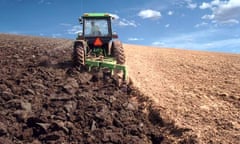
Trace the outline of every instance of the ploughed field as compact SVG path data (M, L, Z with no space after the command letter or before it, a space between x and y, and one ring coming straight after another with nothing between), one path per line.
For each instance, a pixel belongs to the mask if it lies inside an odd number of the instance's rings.
M152 85L151 77L141 79L142 73L150 73L136 69L140 76L136 75L133 80L137 88L133 84L125 85L119 87L111 77L103 74L101 70L95 69L90 72L81 72L73 68L71 61L72 45L73 41L62 39L55 39L35 37L0 34L0 134L0 142L5 144L12 143L22 144L29 143L133 143L198 143L200 139L191 127L185 127L177 126L175 121L164 112L161 116L162 109L157 105L154 99L149 99L147 96L153 97L154 91L145 91L138 87L141 82L145 85ZM126 46L127 58L135 58L137 54L129 55L130 46ZM235 109L239 109L239 99L228 100L226 95L229 104L236 100ZM129 65L130 76L135 73L133 65ZM163 88L153 89L160 93ZM234 129L236 125L232 125L229 129ZM139 59L139 62L144 61L144 59ZM218 122L226 123L227 120ZM142 89L148 89L147 86Z

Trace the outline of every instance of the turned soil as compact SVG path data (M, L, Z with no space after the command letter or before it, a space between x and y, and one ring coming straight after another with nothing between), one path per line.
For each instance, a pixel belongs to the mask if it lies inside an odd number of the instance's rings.
M101 69L94 69L90 72L82 71L72 68L71 57L73 41L69 40L0 34L0 143L7 144L15 143L19 144L32 143L137 143L198 143L206 139L215 142L215 138L227 136L226 141L236 142L239 137L239 122L237 118L239 115L239 102L238 87L234 85L239 83L239 55L222 55L222 57L231 58L238 61L238 63L228 62L234 67L230 69L232 79L223 79L224 84L229 86L227 91L220 87L210 88L206 85L196 83L183 73L178 75L182 71L167 72L162 63L170 67L174 67L170 64L179 64L178 67L188 71L191 65L182 62L178 63L177 56L175 61L169 60L160 54L154 52L162 50L150 49L153 52L148 52L149 56L145 57L144 50L141 55L132 51L137 48L130 45L126 45L126 49L127 60L134 59L134 62L129 62L129 72L130 76L133 80L133 84L118 86L115 81L108 75L103 73ZM197 67L198 61L198 56L194 62L195 73L202 71L208 71L205 67ZM179 79L175 81L176 86L170 84L170 80ZM184 87L184 82L191 83L190 87ZM212 135L208 135L211 127L219 129L213 129ZM203 79L208 76L201 74L198 79ZM228 75L225 71L221 71L221 76ZM206 91L209 91L209 95L201 94ZM208 103L201 103L206 98ZM223 92L213 91L217 88ZM205 128L206 136L201 130ZM214 96L211 92L217 92ZM213 71L216 69L210 69L209 71ZM194 60L193 58L185 58L188 59ZM229 70L222 67L223 70ZM166 54L170 53L165 50ZM196 85L195 89L191 88ZM205 62L208 60L203 58Z

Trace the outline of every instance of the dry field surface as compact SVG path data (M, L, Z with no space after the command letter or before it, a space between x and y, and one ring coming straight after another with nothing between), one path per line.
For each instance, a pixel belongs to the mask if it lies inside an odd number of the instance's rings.
M125 44L128 71L133 83L119 87L111 77L103 75L101 70L94 70L90 72L80 72L73 68L71 64L72 41L68 40L0 34L0 143L33 143L37 144L44 143L144 143L239 143L240 137L240 55L202 52L182 50L144 47Z
M155 102L155 106L160 109L161 115L174 120L175 124L180 127L190 129L195 133L200 143L240 143L240 54L231 54L215 53L173 49L157 48L129 45L125 44L125 49L127 56L127 61L129 69L129 74L133 81L135 86L139 88L141 92L150 97Z

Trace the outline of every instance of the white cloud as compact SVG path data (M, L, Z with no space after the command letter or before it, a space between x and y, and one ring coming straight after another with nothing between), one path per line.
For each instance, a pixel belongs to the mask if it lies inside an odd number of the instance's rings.
M197 8L197 3L193 2L193 0L170 0L168 1L172 1L173 5L175 5L179 7L185 7L189 9L193 9Z
M150 9L146 9L148 10L143 10L138 13L138 17L139 16L144 19L159 19L161 16L161 12L159 11L152 10Z
M11 31L7 33L12 34L18 35L23 33L16 31Z
M239 24L239 21L235 19L228 19L230 20L223 21L222 20L220 24L218 21L214 20L211 22L215 24L215 26L229 25L231 26L234 25Z
M135 21L133 20L128 20L124 18L122 18L116 14L114 14L110 13L111 16L115 18L114 19L113 24L115 24L119 26L128 26L137 27L137 25Z
M194 9L197 8L197 4L192 2L192 0L186 0L184 1L188 4L187 5L186 7L190 9Z
M198 50L203 50L228 51L232 51L238 49L238 53L240 52L239 46L240 44L240 38L238 37L232 37L220 38L216 38L216 35L221 35L225 34L226 35L227 30L208 29L206 30L196 31L191 33L177 34L174 35L161 37L151 43L154 46L158 46L174 48L180 48ZM235 33L238 34L237 30Z
M197 24L193 27L197 28L201 27L206 26L209 24L205 22L201 22L203 23Z
M45 3L43 2L46 0L39 0L38 3L39 4Z
M145 40L143 38L128 38L128 41L138 41Z
M80 32L82 32L82 28L81 25L75 25L73 26L69 29L67 31L68 34L76 34Z
M211 14L213 15L205 15L200 18L208 20L213 20L215 16L216 15Z
M165 27L168 28L170 27L170 24L166 24Z
M57 38L61 36L61 34L57 33L56 34L52 34L52 38Z
M220 48L224 48L224 47L229 49L231 52L231 49L239 47L240 43L240 38L231 38L222 40L211 41L213 42L203 44L204 47L208 49ZM238 50L238 54L240 52L239 48Z
M212 12L212 14L205 15L201 18L206 19L212 20L218 23L227 23L225 22L232 24L239 24L240 18L240 1L238 0L232 0L226 1L214 0L208 3L204 2L200 7L200 9L210 9Z
M230 20L222 21L223 24L239 24L239 21L235 19L228 19Z
M211 5L211 4L204 2L203 1L202 5L199 6L200 9L205 9L213 7Z
M222 2L219 0L214 0L210 3L213 5L218 5Z
M168 14L169 16L173 15L174 12L172 11L168 11Z
M72 24L66 23L60 23L61 27L62 26L68 27L73 25Z
M50 5L52 3L50 1L44 0L39 0L38 3L39 4L45 4Z
M151 45L156 46L165 46L165 43L160 41L155 41L151 43L153 44Z
M120 17L116 14L114 14L110 13L110 16L114 17L115 20L118 20Z
M189 3L187 7L188 8L193 9L197 8L197 4L195 3Z
M121 19L118 23L119 26L128 26L137 27L137 23L136 25L135 21L131 21L126 19Z
M236 19L240 19L240 1L238 0L239 1L234 0L230 0L229 2L225 4L219 5L219 7L213 10L213 12L216 16L216 19L222 21L220 20Z
M67 23L60 23L59 25L64 27L68 30L66 30L68 35L69 34L72 35L75 34L79 34L77 33L82 32L82 25L74 25Z

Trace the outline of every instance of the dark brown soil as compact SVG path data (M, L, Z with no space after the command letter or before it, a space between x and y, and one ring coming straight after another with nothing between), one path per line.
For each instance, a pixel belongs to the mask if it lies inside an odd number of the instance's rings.
M72 46L72 41L61 39L53 39L23 36L1 34L0 37L0 131L0 142L5 144L10 143L36 143L120 143L155 143L198 143L196 136L192 134L192 130L177 127L169 120L163 119L156 108L152 107L152 102L135 90L132 85L117 86L112 78L104 75L100 70L96 70L89 72L80 72L72 68L71 58Z

